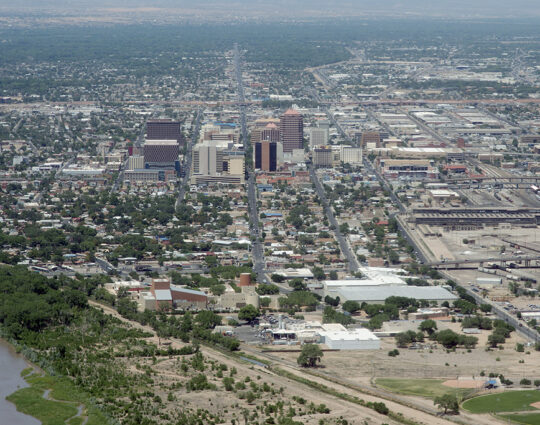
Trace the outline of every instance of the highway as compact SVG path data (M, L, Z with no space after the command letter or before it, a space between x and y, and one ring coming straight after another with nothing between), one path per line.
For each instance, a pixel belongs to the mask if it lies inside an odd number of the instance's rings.
M182 177L179 184L178 196L175 205L175 209L178 209L184 199L185 194L185 190L189 180L192 162L192 148L198 141L201 124L203 113L201 109L197 110L197 115L195 119L195 125L192 132L191 142L187 142L186 147L186 151L183 162L182 167Z
M259 218L257 206L257 201L255 175L251 165L246 161L248 203L250 227L250 231L252 243L252 248L253 269L256 274L259 283L271 283L264 271L265 266L264 255L261 236L261 231L259 227ZM246 108L242 72L239 49L237 44L235 44L234 51L234 62L238 94L238 99L240 110L240 120L242 140L244 145L244 151L248 153L250 142L247 129L246 120Z

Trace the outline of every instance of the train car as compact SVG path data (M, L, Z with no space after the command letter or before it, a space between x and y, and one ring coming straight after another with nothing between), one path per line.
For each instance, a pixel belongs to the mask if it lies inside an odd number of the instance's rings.
M31 266L30 269L34 271L39 272L46 273L50 270L44 267L35 266Z

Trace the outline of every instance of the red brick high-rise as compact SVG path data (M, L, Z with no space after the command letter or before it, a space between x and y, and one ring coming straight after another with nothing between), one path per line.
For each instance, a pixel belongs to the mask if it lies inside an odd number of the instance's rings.
M261 132L260 139L261 141L280 142L280 131L277 125L273 123L269 123Z
M288 109L280 118L280 125L281 141L283 145L283 152L291 152L295 149L303 149L303 116L293 109Z

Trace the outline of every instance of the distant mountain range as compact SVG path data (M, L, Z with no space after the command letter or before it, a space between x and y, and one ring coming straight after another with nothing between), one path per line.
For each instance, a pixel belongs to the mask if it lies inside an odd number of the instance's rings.
M270 13L272 16L299 17L336 16L400 16L475 17L540 17L540 1L536 0L382 0L233 0L105 0L17 0L0 0L0 9L28 11L35 10L53 10L57 12L78 12L90 13L104 9L185 9L193 11L199 9L206 15L225 10L235 12L238 16Z

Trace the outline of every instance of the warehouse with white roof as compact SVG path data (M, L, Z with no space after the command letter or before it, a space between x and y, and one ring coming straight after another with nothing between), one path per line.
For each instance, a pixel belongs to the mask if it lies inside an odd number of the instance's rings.
M329 349L350 350L376 350L380 349L380 339L367 329L363 328L360 328L348 330L343 326L339 324L322 324L322 330L318 332L321 338L321 342L328 346Z
M349 301L356 301L360 303L377 304L383 304L386 299L393 296L412 298L419 300L423 300L440 304L445 301L452 302L458 299L458 297L446 289L440 286L420 286L398 285L360 286L350 286L345 285L341 286L335 286L325 289L325 294L334 297L339 296L342 302Z

